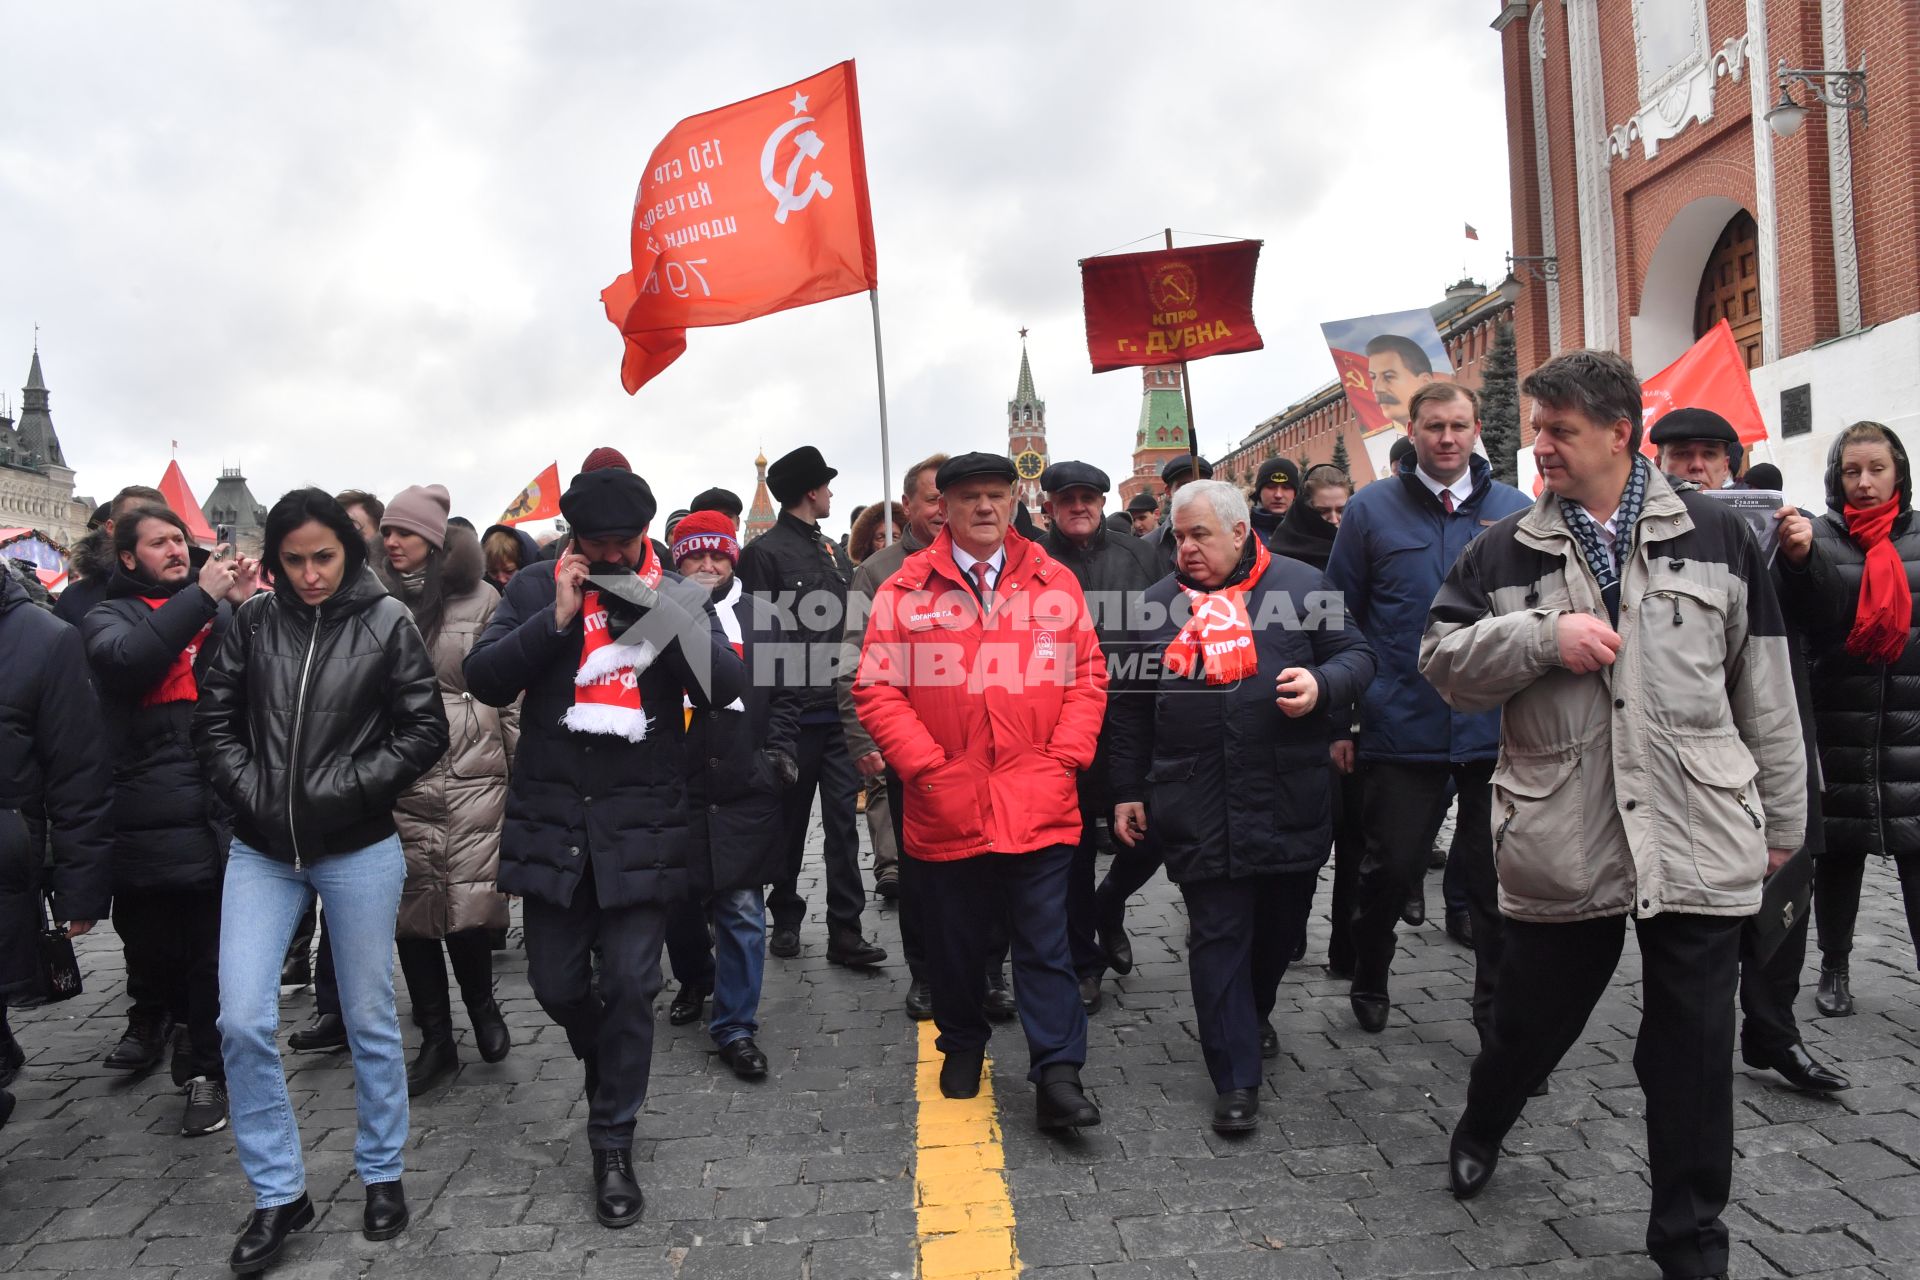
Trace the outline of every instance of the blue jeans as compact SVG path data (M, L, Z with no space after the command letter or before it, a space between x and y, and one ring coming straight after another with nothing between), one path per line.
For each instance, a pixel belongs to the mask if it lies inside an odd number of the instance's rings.
M757 1012L761 993L765 961L766 915L761 887L717 892L709 902L715 945L712 1015L708 1030L717 1047L757 1034Z
M298 920L317 893L331 932L341 1003L354 1065L358 1128L355 1143L355 1166L364 1185L392 1181L401 1177L409 1116L404 1057L393 986L394 936L406 864L396 835L355 852L331 855L297 869L234 839L226 872L220 945L221 1032L236 1150L260 1209L295 1202L306 1190L300 1139L277 1043L280 969Z

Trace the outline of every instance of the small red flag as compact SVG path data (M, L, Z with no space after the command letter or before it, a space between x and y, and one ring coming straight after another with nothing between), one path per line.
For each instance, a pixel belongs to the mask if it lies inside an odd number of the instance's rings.
M1687 407L1712 409L1729 422L1745 445L1767 439L1767 432L1744 359L1726 319L1717 323L1675 362L1643 382L1643 453L1653 457L1657 451L1649 439L1651 426L1672 409Z
M549 465L518 495L503 513L497 523L513 525L529 521L551 518L559 515L561 490L557 462Z
M1249 240L1171 250L1103 256L1081 260L1088 345L1094 373L1129 367L1173 364L1221 354L1258 350L1264 347L1252 314L1253 288L1261 242Z
M177 462L171 460L158 487L165 497L169 508L187 525L190 538L198 544L212 546L217 535L205 519L199 504L195 499Z
M685 351L687 328L729 324L870 289L878 278L854 65L850 59L800 82L679 122L653 151L635 197L631 235L631 268L601 292L607 317L623 334L622 384L631 395Z
M1469 240L1478 241L1480 238L1476 229L1470 224L1465 224L1465 238Z

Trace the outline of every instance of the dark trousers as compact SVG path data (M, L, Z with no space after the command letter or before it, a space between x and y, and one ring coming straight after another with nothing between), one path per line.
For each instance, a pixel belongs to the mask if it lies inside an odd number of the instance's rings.
M816 789L819 793L824 835L823 861L829 935L859 932L865 893L860 868L856 804L860 785L838 720L801 724L796 749L799 780L782 795L784 875L767 897L774 928L798 931L806 918L806 902L797 888Z
M1030 1054L1030 1079L1038 1081L1047 1066L1085 1064L1087 1018L1078 996L1066 926L1067 884L1074 846L1060 845L1028 853L988 853L962 859L935 862L908 858L921 895L921 914L938 1047L943 1053L984 1050L992 1029L982 1009L992 932L989 923L997 913L1009 922L1014 990Z
M1459 806L1453 856L1460 861L1474 933L1476 964L1473 1018L1484 1039L1492 1019L1493 996L1498 980L1503 921L1498 911L1490 819L1492 760L1452 764L1420 764L1374 760L1365 765L1366 845L1357 883L1352 934L1355 956L1354 991L1386 996L1394 952L1396 922L1409 895L1423 883L1434 832L1438 829L1449 779L1456 785Z
M1260 1029L1274 1009L1278 986L1310 917L1317 872L1300 872L1233 879L1221 878L1183 883L1180 888L1187 907L1190 927L1189 969L1197 1026L1208 1071L1217 1092L1259 1088L1263 1073L1260 1046Z
M1739 1000L1743 1016L1740 1035L1742 1049L1746 1056L1768 1060L1800 1043L1801 1039L1793 1009L1800 990L1811 916L1804 914L1780 941L1773 955L1762 965L1743 953L1740 970Z
M400 966L416 1020L428 1037L451 1028L451 1004L447 973L449 960L467 1010L484 1009L494 1000L490 931L482 927L449 933L444 939L402 937L397 943Z
M709 914L705 903L696 897L690 897L668 909L665 924L665 950L675 979L683 986L697 987L712 992L715 977L712 935L709 926Z
M1665 914L1635 921L1643 968L1642 1014L1634 1058L1635 1073L1643 1090L1652 1192L1646 1248L1667 1277L1699 1277L1719 1274L1728 1264L1728 1232L1719 1218L1730 1193L1733 1133L1731 1056L1734 1039L1734 998L1743 918ZM1567 923L1507 922L1493 1033L1474 1062L1460 1130L1477 1143L1498 1144L1521 1113L1530 1090L1573 1047L1614 972L1624 941L1624 915Z
M1848 965L1862 889L1867 853L1828 847L1815 862L1814 908L1817 919L1819 947L1826 967L1844 968ZM1916 962L1920 964L1920 857L1896 857L1896 863L1910 934L1916 950Z
M137 970L145 976L145 995L135 999L136 1010L142 1007L142 998L156 1002L145 1007L172 1016L176 1023L188 1027L194 1075L225 1079L219 1028L219 952L221 893L218 885L195 889L130 891L115 896L111 915L126 954L130 977Z
M1363 776L1358 765L1354 774L1345 774L1330 768L1333 813L1332 884L1328 965L1333 968L1351 973L1354 962L1352 925L1360 867L1365 854L1365 800Z
M1150 827L1146 836L1130 847L1116 840L1114 856L1106 874L1095 891L1094 908L1096 920L1106 921L1113 928L1124 927L1126 906L1131 897L1145 886L1163 865L1156 836Z
M899 878L896 906L902 953L913 982L930 982L919 897L925 890L914 869L922 861L905 853L904 826L904 786L890 769L885 775L889 810L897 847L903 852L897 863ZM1003 914L996 913L987 923L989 937L984 972L997 976L1004 973L1010 945L1008 926Z
M530 983L543 1010L563 1030L576 1057L593 1065L598 1085L589 1099L588 1137L591 1150L630 1149L637 1115L647 1098L654 1037L653 1002L661 986L660 962L668 909L656 902L609 908L600 906L590 863L568 906L562 906L530 897L524 901L524 932ZM600 957L597 991L594 982L594 956Z
M1103 812L1110 814L1111 806L1107 804L1107 790L1092 771L1079 777L1078 791L1082 828L1080 840L1074 847L1068 885L1067 918L1070 948L1074 970L1080 978L1099 978L1106 970L1105 952L1098 943L1096 929L1097 915L1095 878L1098 849L1098 821Z

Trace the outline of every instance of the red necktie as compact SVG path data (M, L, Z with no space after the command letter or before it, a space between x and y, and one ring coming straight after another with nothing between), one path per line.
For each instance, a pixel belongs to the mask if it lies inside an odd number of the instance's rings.
M1446 513L1451 514L1455 509L1455 500L1453 491L1449 489L1443 489L1440 495L1442 504Z
M975 580L977 591L984 608L990 608L992 603L992 595L987 582L988 575L992 568L986 561L977 561L970 566L970 572Z

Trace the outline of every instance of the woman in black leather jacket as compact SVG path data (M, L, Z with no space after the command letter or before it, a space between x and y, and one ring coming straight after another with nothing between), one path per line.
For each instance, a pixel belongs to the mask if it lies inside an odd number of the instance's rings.
M365 1232L369 1239L391 1239L408 1219L400 1181L409 1118L405 1070L392 981L392 947L405 866L392 815L395 800L446 752L449 735L432 661L406 606L388 594L365 563L366 547L343 507L320 489L285 494L266 517L263 562L273 573L273 588L240 606L203 680L193 726L207 777L233 810L235 834L225 876L220 958L221 1029L236 1150L255 1193L255 1211L229 1259L236 1272L260 1270L277 1258L287 1234L312 1222L296 1123L277 1046L279 969L300 916L316 893L325 907L355 1071L356 1169L366 1187Z

